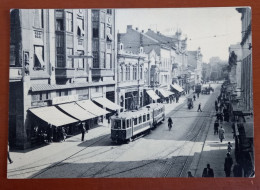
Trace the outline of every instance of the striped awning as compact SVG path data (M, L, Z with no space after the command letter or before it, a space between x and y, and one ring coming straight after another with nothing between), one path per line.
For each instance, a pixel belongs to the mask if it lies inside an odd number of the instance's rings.
M111 113L104 109L102 109L102 108L98 106L90 100L84 100L76 102L78 105L87 111L97 116L100 116L105 115L109 113Z
M72 116L76 118L81 121L83 121L93 118L97 117L98 116L94 115L91 113L87 111L78 105L77 103L73 102L74 103L71 103L61 104L57 106L60 108L67 113Z
M160 99L160 97L152 90L148 90L146 91L147 93L150 97L151 98L154 100Z
M96 98L92 100L106 108L111 109L109 110L113 110L115 111L121 109L121 106L120 106L115 103L111 101L106 98L102 97L98 98Z
M30 109L31 114L32 113L39 118L52 125L57 126L62 126L64 125L74 123L79 121L65 114L59 110L54 106L50 106L48 107L43 107Z
M183 92L184 90L182 87L175 83L176 84L171 84L171 87L179 92Z

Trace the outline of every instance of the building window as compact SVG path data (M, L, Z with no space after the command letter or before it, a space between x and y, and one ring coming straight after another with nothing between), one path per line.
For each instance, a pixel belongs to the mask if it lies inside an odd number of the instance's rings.
M66 96L70 94L68 90L60 90L56 92L56 96L58 97L62 96Z
M95 87L95 92L99 92L99 87Z
M77 31L77 35L80 36L84 36L85 32L84 31L84 20L80 18L77 18L77 25L78 23Z
M43 10L41 9L34 9L34 27L39 28L43 28Z
M78 61L78 68L84 68L84 59L83 58L79 58ZM84 51L80 50L77 51L78 55L84 55Z
M102 67L102 68L106 68L105 61L105 52L100 52L100 63Z
M15 45L10 45L10 66L15 66Z
M64 59L64 35L62 34L56 33L56 67L60 67L64 68L66 65Z
M64 26L63 19L56 19L56 31L63 31L64 30Z
M127 66L126 69L126 80L130 80L130 66Z
M105 23L100 23L100 37L101 39L105 39Z
M107 49L110 50L112 49L112 47L111 43L107 43Z
M98 38L99 36L99 22L92 22L93 33L92 31L93 38Z
M133 80L137 80L137 67L135 65L133 68Z
M112 9L107 9L107 14L108 14L112 15Z
M44 47L42 46L34 46L34 67L38 68L42 68L45 64L44 63Z
M67 48L67 53L66 51L67 57L67 67L70 68L74 68L73 59L68 57L71 55L73 55L73 48Z
M66 31L71 32L73 32L73 14L69 12L66 12Z
M99 68L99 52L97 51L93 51L93 68Z

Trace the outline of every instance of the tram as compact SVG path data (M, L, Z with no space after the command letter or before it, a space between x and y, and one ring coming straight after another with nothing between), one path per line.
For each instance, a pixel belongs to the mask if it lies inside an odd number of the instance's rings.
M115 115L111 117L111 138L113 142L122 142L126 141L127 142L138 136L148 132L152 129L156 127L159 123L165 120L165 106L162 104L158 103L154 103L146 106L136 111L129 111L120 113Z

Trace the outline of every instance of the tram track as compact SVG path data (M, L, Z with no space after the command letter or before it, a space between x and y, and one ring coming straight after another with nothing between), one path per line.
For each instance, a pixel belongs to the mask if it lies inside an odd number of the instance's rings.
M199 129L197 133L189 138L189 135L192 135L192 133L188 133L190 134L186 136L186 141L180 146L176 148L172 151L166 155L162 157L160 157L156 159L151 160L148 162L144 164L139 165L125 170L118 171L118 172L106 175L101 176L104 177L112 177L117 175L120 174L139 169L146 166L153 164L157 162L161 162L161 161L177 151L179 151L178 154L179 155L183 147L185 147L185 145L187 142L194 141L193 145L190 151L188 156L185 156L186 157L186 158L178 176L175 177L182 177L184 171L187 166L188 161L189 157L198 138L201 132L206 126L206 121L204 118L203 120L201 119L205 117L212 118L212 113L215 111L211 111L211 112L208 116L200 117L197 119L196 124L194 127L195 129L201 120L203 123ZM162 177L167 177L169 173L172 168L176 163L176 160L181 156L176 156L173 162L171 163L169 168L168 166ZM179 110L185 106L185 101L179 108L170 112L166 115L171 115L175 113ZM212 104L208 103L207 106L208 109L212 110ZM163 153L164 152L160 152L155 154L154 153L153 157L158 156L158 155ZM164 150L165 153L167 151L171 148L167 148L169 149ZM105 166L108 167L112 162ZM205 143L206 137L203 142L204 145ZM208 130L209 128L211 126L208 126ZM166 161L165 166L167 163ZM104 172L104 170L101 171ZM205 110L205 105L204 108ZM184 156L183 156L180 157L184 157Z

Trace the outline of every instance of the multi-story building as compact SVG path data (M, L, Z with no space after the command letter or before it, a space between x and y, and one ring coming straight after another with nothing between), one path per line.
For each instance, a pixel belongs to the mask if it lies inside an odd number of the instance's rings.
M116 48L115 35L115 15L114 10L110 9L93 10L87 9L44 9L20 10L16 9L11 11L11 30L10 53L10 94L9 117L9 139L11 146L16 146L22 148L30 147L39 134L39 129L43 128L47 125L68 127L69 130L74 130L73 125L79 121L87 121L91 126L99 120L103 121L107 112L103 109L98 113L91 112L90 108L97 105L90 101L95 99L97 104L104 108L108 108L111 110L119 109L117 105L112 103L115 101L115 53L112 49ZM71 105L67 107L62 103L70 103ZM81 107L77 104L81 101Z
M252 73L252 41L251 20L251 9L249 8L238 8L237 10L242 16L241 15L242 27L242 39L241 43L242 53L242 60L241 69L242 73L241 79L242 83L241 86L242 96L243 102L245 106L245 109L249 111L253 111L253 85L252 78L253 80Z
M170 50L167 46L163 46L159 41L149 36L142 31L138 30L138 28L134 29L133 30L132 25L128 25L126 33L119 34L118 42L122 43L123 49L127 52L134 55L138 55L142 51L144 54L145 59L144 62L144 87L143 101L144 101L143 105L146 105L151 102L156 101L160 98L158 95L162 95L161 97L162 99L167 98L172 94L167 89L167 84L171 84L170 73L171 68L170 63Z
M187 38L183 38L182 33L179 29L173 36L168 36L164 35L159 32L154 32L153 30L149 29L148 30L145 34L149 36L156 40L165 48L167 47L168 50L170 50L170 54L169 66L165 68L167 68L169 72L170 80L170 84L174 83L178 83L180 86L185 87L186 83L184 79L185 77L185 72L187 68L187 53L186 49L187 45ZM165 58L166 60L169 58Z
M124 48L123 39L122 41L119 33L118 36L118 51L117 55L118 59L117 64L117 74L118 78L117 87L117 94L120 106L124 108L124 110L132 110L137 109L143 106L144 86L144 62L145 56L143 51L143 47L140 47L140 51L136 54L129 52L125 51Z
M201 83L202 75L202 55L200 47L195 51L189 51L187 52L188 56L188 64L189 70L192 70L195 74L195 84Z
M242 38L241 43L240 43L242 51L241 66L241 90L237 90L241 92L241 96L237 100L237 104L233 106L233 113L235 124L235 129L234 134L235 138L236 160L242 166L243 170L243 177L250 177L254 175L255 166L254 161L254 132L253 93L253 81L252 48L252 36L251 23L252 19L251 10L249 7L245 8L237 8L237 12L241 13L242 29L241 28Z

